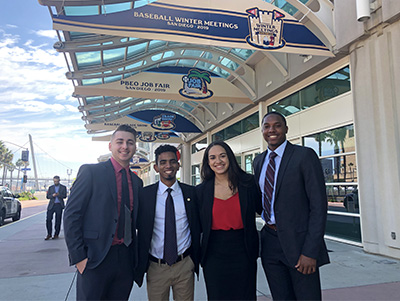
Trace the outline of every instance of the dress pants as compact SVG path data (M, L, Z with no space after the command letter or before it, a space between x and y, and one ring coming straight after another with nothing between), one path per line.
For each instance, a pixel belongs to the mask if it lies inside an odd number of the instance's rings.
M299 272L293 267L289 265L284 254L276 231L265 226L261 231L261 256L263 268L266 275L271 293L274 300L321 300L321 291L319 269L317 268L315 273L309 275L305 275Z
M46 223L47 232L50 237L52 234L52 221L54 213L55 213L55 232L54 234L58 236L60 232L61 227L62 215L62 207L60 203L54 203L52 208L49 210L47 210Z
M170 266L167 264L161 264L151 261L147 273L147 284L148 300L153 301L168 301L169 299L170 289L172 288L174 300L185 301L194 300L194 264L190 256L186 256L184 259Z
M133 243L128 248L124 244L111 246L111 247L108 253L100 265L93 269L86 268L82 275L77 271L77 300L128 300L133 284L134 275L133 272Z

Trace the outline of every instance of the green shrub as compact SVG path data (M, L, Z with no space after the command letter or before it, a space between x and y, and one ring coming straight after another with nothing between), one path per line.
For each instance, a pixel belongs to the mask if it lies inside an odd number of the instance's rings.
M20 197L19 196L19 200L34 200L38 199L33 195L35 194L29 191L27 191L19 193Z

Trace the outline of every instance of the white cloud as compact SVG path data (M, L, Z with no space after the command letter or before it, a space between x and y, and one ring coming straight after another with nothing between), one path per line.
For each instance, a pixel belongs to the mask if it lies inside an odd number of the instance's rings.
M39 30L35 32L38 36L46 37L54 39L58 38L57 37L56 31L52 30Z
M6 27L9 28L18 28L18 26L16 25L10 24L6 24Z
M53 177L54 173L66 178L66 167L58 162L62 162L76 172L79 166L84 163L95 163L100 155L108 153L108 143L98 142L93 142L87 133L82 120L82 114L77 110L78 100L72 97L73 85L64 75L67 70L64 57L47 44L39 44L34 40L26 40L22 41L20 36L8 34L0 28L0 119L2 123L0 133L0 140L12 142L19 145L25 144L28 140L28 135L31 133L34 143L39 147L35 147L35 153L38 159L39 176ZM47 31L38 32L38 35L45 36ZM15 148L17 152L15 158L20 156L19 149Z

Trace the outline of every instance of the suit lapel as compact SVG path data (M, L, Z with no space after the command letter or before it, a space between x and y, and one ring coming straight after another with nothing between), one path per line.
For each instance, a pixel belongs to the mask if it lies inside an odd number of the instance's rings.
M180 184L182 183L178 182L183 194L184 204L187 217L190 225L192 224L192 212L191 208L192 204L191 195L188 190L186 186Z
M239 185L238 189L239 193L239 199L241 211L242 220L243 222L244 228L246 228L246 219L247 203L248 203L247 196L247 189L243 186Z
M202 230L210 231L211 230L212 222L212 212L214 200L214 187L215 179L213 178L205 183L204 192L204 200L203 209L204 213L205 229Z
M139 204L138 199L139 201L139 182L137 178L134 174L134 173L130 171L131 180L133 188L133 217L134 221L136 221L138 212Z
M267 153L267 151L264 151L261 155L261 157L259 161L258 161L256 166L255 167L255 172L257 183L258 184L260 177L261 172L263 164L264 161Z
M147 202L149 202L149 212L147 213L142 213L149 217L151 225L151 234L153 230L153 229L156 211L157 195L158 188L159 186L159 182L156 183L151 186L151 188L150 195L146 201Z
M275 200L277 200L277 197L279 192L283 177L289 162L291 158L294 151L294 149L293 145L289 142L288 141L281 161L279 168L276 186L275 191Z

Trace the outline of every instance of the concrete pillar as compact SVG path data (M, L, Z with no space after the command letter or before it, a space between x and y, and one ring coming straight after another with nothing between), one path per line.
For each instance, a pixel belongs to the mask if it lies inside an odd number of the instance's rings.
M190 143L184 142L186 143L182 143L181 156L181 167L180 171L181 177L181 182L188 184L191 184L191 178L190 180L191 174L191 158Z
M360 204L362 240L365 251L400 258L400 150L400 21L385 28L381 28L368 39L352 45L350 59L351 80L354 102L354 112Z
M268 111L267 106L264 102L260 102L259 105L259 116L260 132L260 136L259 134L260 140L259 144L260 146L260 153L267 149L268 145L266 141L264 139L262 135L261 128L262 130L262 119L265 114L267 114Z

